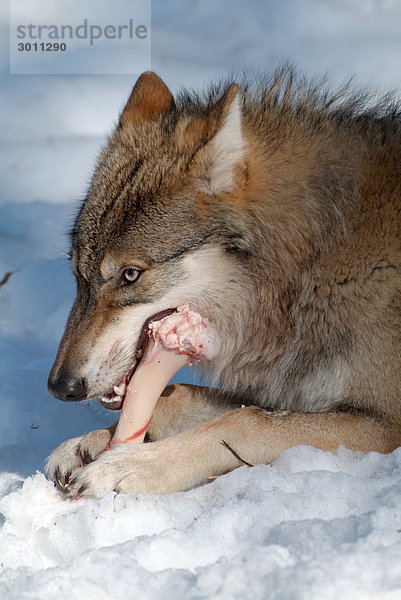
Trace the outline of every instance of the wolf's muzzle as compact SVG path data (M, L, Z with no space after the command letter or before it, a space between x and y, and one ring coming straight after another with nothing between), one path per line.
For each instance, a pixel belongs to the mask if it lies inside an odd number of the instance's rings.
M48 390L49 394L64 401L77 401L82 400L86 397L87 391L87 383L85 379L77 379L67 374L62 374L54 378L50 374L48 381Z

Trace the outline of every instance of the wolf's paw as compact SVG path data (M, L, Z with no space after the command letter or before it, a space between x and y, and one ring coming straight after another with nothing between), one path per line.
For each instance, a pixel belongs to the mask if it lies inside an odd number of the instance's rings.
M94 461L78 471L73 475L67 489L68 495L72 498L87 496L100 498L110 491L130 494L143 493L167 493L185 490L200 482L194 480L190 460L186 460L184 465L179 456L183 454L181 449L172 443L173 437L168 440L145 444L138 444L130 443L118 445L103 453Z
M147 492L157 492L161 490L155 485L155 479L158 468L157 452L153 452L155 444L122 444L116 446L100 455L97 459L75 473L72 477L67 489L68 495L72 498L87 496L100 498L110 491L130 493Z
M63 492L67 492L69 483L72 473L93 461L104 449L110 441L112 434L106 429L104 430L95 430L85 435L70 439L61 444L48 458L46 464L46 472L49 478L53 480L57 488Z

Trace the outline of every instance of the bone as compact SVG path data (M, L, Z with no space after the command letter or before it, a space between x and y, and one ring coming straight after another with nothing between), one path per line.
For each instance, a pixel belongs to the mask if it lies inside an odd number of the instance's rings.
M190 310L188 305L183 305L174 313L163 319L151 323L149 331L150 338L147 344L144 355L132 377L128 385L119 421L114 435L110 443L110 448L118 444L130 442L142 443L153 414L155 406L162 392L172 377L188 362L197 362L201 360L211 361L219 354L221 342L215 327L198 313Z

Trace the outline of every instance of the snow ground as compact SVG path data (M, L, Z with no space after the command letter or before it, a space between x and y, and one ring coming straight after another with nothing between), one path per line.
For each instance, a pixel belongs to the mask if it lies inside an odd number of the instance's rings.
M46 380L74 293L74 284L65 256L67 235L79 199L83 196L97 153L132 87L133 77L83 77L9 76L3 59L0 92L4 111L0 144L2 188L0 194L0 277L12 270L12 276L0 290L0 399L3 417L0 423L0 509L4 521L0 531L0 599L107 599L111 597L173 599L177 598L356 599L401 599L401 451L388 456L355 454L344 449L332 454L302 447L286 451L273 466L245 467L191 492L161 496L108 496L100 501L64 502L41 473L45 457L64 439L109 424L113 419L95 403L71 406L47 397ZM152 66L174 90L183 84L200 85L230 70L269 68L282 59L292 59L310 74L332 72L334 83L356 73L359 82L388 89L401 84L401 4L395 0L250 0L204 0L196 2L154 0L152 4ZM1 22L2 56L7 56L7 22L4 13Z
M0 553L4 570L1 597L10 600L25 598L107 599L114 598L219 598L224 599L241 598L353 600L357 598L379 598L385 600L400 598L401 574L401 493L401 450L385 457L372 453L366 456L343 449L331 454L305 447L298 447L283 453L273 466L244 467L196 490L164 496L140 495L133 497L111 494L99 501L64 502L41 473L26 479L23 486L3 497L0 507L6 519L0 539ZM16 475L3 475L4 493L18 486Z

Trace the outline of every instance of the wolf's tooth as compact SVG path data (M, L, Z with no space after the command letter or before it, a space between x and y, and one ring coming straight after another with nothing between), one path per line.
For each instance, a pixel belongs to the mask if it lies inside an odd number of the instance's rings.
M120 397L117 395L115 395L111 397L101 397L100 400L105 403L111 403L117 401L115 400L120 400Z
M126 386L125 381L118 386L114 386L114 388L113 389L116 395L121 397L125 395L126 390Z

